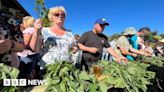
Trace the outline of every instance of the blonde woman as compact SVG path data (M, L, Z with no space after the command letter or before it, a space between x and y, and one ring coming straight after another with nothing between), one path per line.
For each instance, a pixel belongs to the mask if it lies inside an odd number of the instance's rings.
M48 14L48 17L51 23L51 26L49 27L43 28L42 31L40 31L42 22L40 19L36 20L36 22L34 24L35 30L35 34L32 39L33 40L33 44L34 50L38 50L41 46L38 46L38 44L39 44L37 40L38 40L39 33L41 32L42 35L44 40L43 48L43 52L42 61L46 64L51 64L56 62L57 61L63 61L70 62L71 60L70 50L71 50L73 45L75 44L75 40L74 37L70 31L65 28L64 29L64 24L66 16L66 11L64 7L62 6L58 6L51 8Z
M34 73L36 66L36 65L39 60L39 54L36 52L35 52L32 50L30 45L32 36L34 32L34 26L33 28L34 22L34 18L30 16L27 16L23 18L23 24L24 30L22 31L23 35L24 43L26 47L26 49L24 51L17 54L20 58L20 67L19 65L20 73L20 78L33 78L35 77Z

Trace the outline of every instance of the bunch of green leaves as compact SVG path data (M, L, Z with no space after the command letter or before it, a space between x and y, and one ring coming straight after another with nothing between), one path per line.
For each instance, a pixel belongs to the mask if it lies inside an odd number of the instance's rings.
M0 63L0 85L3 85L2 82L3 84L3 79L16 79L18 77L19 71L19 70L13 67L8 66L3 64L4 63ZM3 92L14 92L19 89L17 88L19 87L13 86L4 86L6 87L2 86L0 87L0 91Z
M45 76L45 78L47 82L47 87L46 91L51 92L106 92L107 90L107 89L106 85L102 82L98 82L93 74L89 74L88 72L84 71L80 71L77 69L71 64L64 62L59 62L57 63L48 65L46 71L47 72Z
M43 18L45 15L47 11L47 10L45 6L45 1L43 0L36 0L35 2L35 6L34 10L35 10L38 18Z
M150 57L140 56L140 59L139 60L143 62L148 63L151 65L155 65L159 67L164 67L164 57L156 57L158 56Z
M50 22L48 18L48 15L49 9L46 8L45 4L45 0L36 0L35 2L35 6L34 10L36 11L37 17L42 19L43 20L43 24L45 28L46 27L50 26Z
M142 90L144 92L148 91L147 90L147 85L151 84L150 80L154 78L155 74L154 72L148 71L147 72L147 67L150 65L138 62L128 62L128 65L122 65L115 62L101 61L98 65L102 67L103 67L103 74L108 75L109 75L108 78L105 79L101 82L104 82L108 87L113 88L111 87L118 88L123 88L127 89L128 92L140 92Z

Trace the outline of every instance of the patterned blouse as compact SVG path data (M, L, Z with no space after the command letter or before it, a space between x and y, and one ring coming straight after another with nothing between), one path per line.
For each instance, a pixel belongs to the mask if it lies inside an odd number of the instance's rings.
M60 36L59 36L54 33L48 28L43 28L42 30L42 34L44 41L43 54L42 59L46 64L50 64L55 62L58 61L64 61L71 62L71 54L70 52L72 47L75 43L75 40L73 35L70 31L66 31L64 35Z
M121 36L121 38L120 36L116 42L116 46L122 48L123 48L127 51L129 51L129 50L131 46L128 40L125 36Z

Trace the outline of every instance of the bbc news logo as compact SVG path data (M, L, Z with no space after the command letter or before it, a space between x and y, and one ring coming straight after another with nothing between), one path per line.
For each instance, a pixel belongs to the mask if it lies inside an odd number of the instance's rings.
M30 79L3 79L3 86L26 86L33 85L34 86L39 85L43 85L47 83L46 80Z

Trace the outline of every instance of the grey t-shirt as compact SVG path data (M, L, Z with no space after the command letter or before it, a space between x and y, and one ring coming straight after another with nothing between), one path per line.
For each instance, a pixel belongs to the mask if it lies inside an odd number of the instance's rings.
M80 43L88 47L94 47L98 48L98 49L97 53L92 53L84 51L83 50L83 54L82 57L83 55L83 60L88 61L97 61L101 59L103 50L103 47L107 48L111 46L110 45L108 42L107 37L103 34L96 34L92 31L87 31L89 32L86 32L80 37L79 42Z

